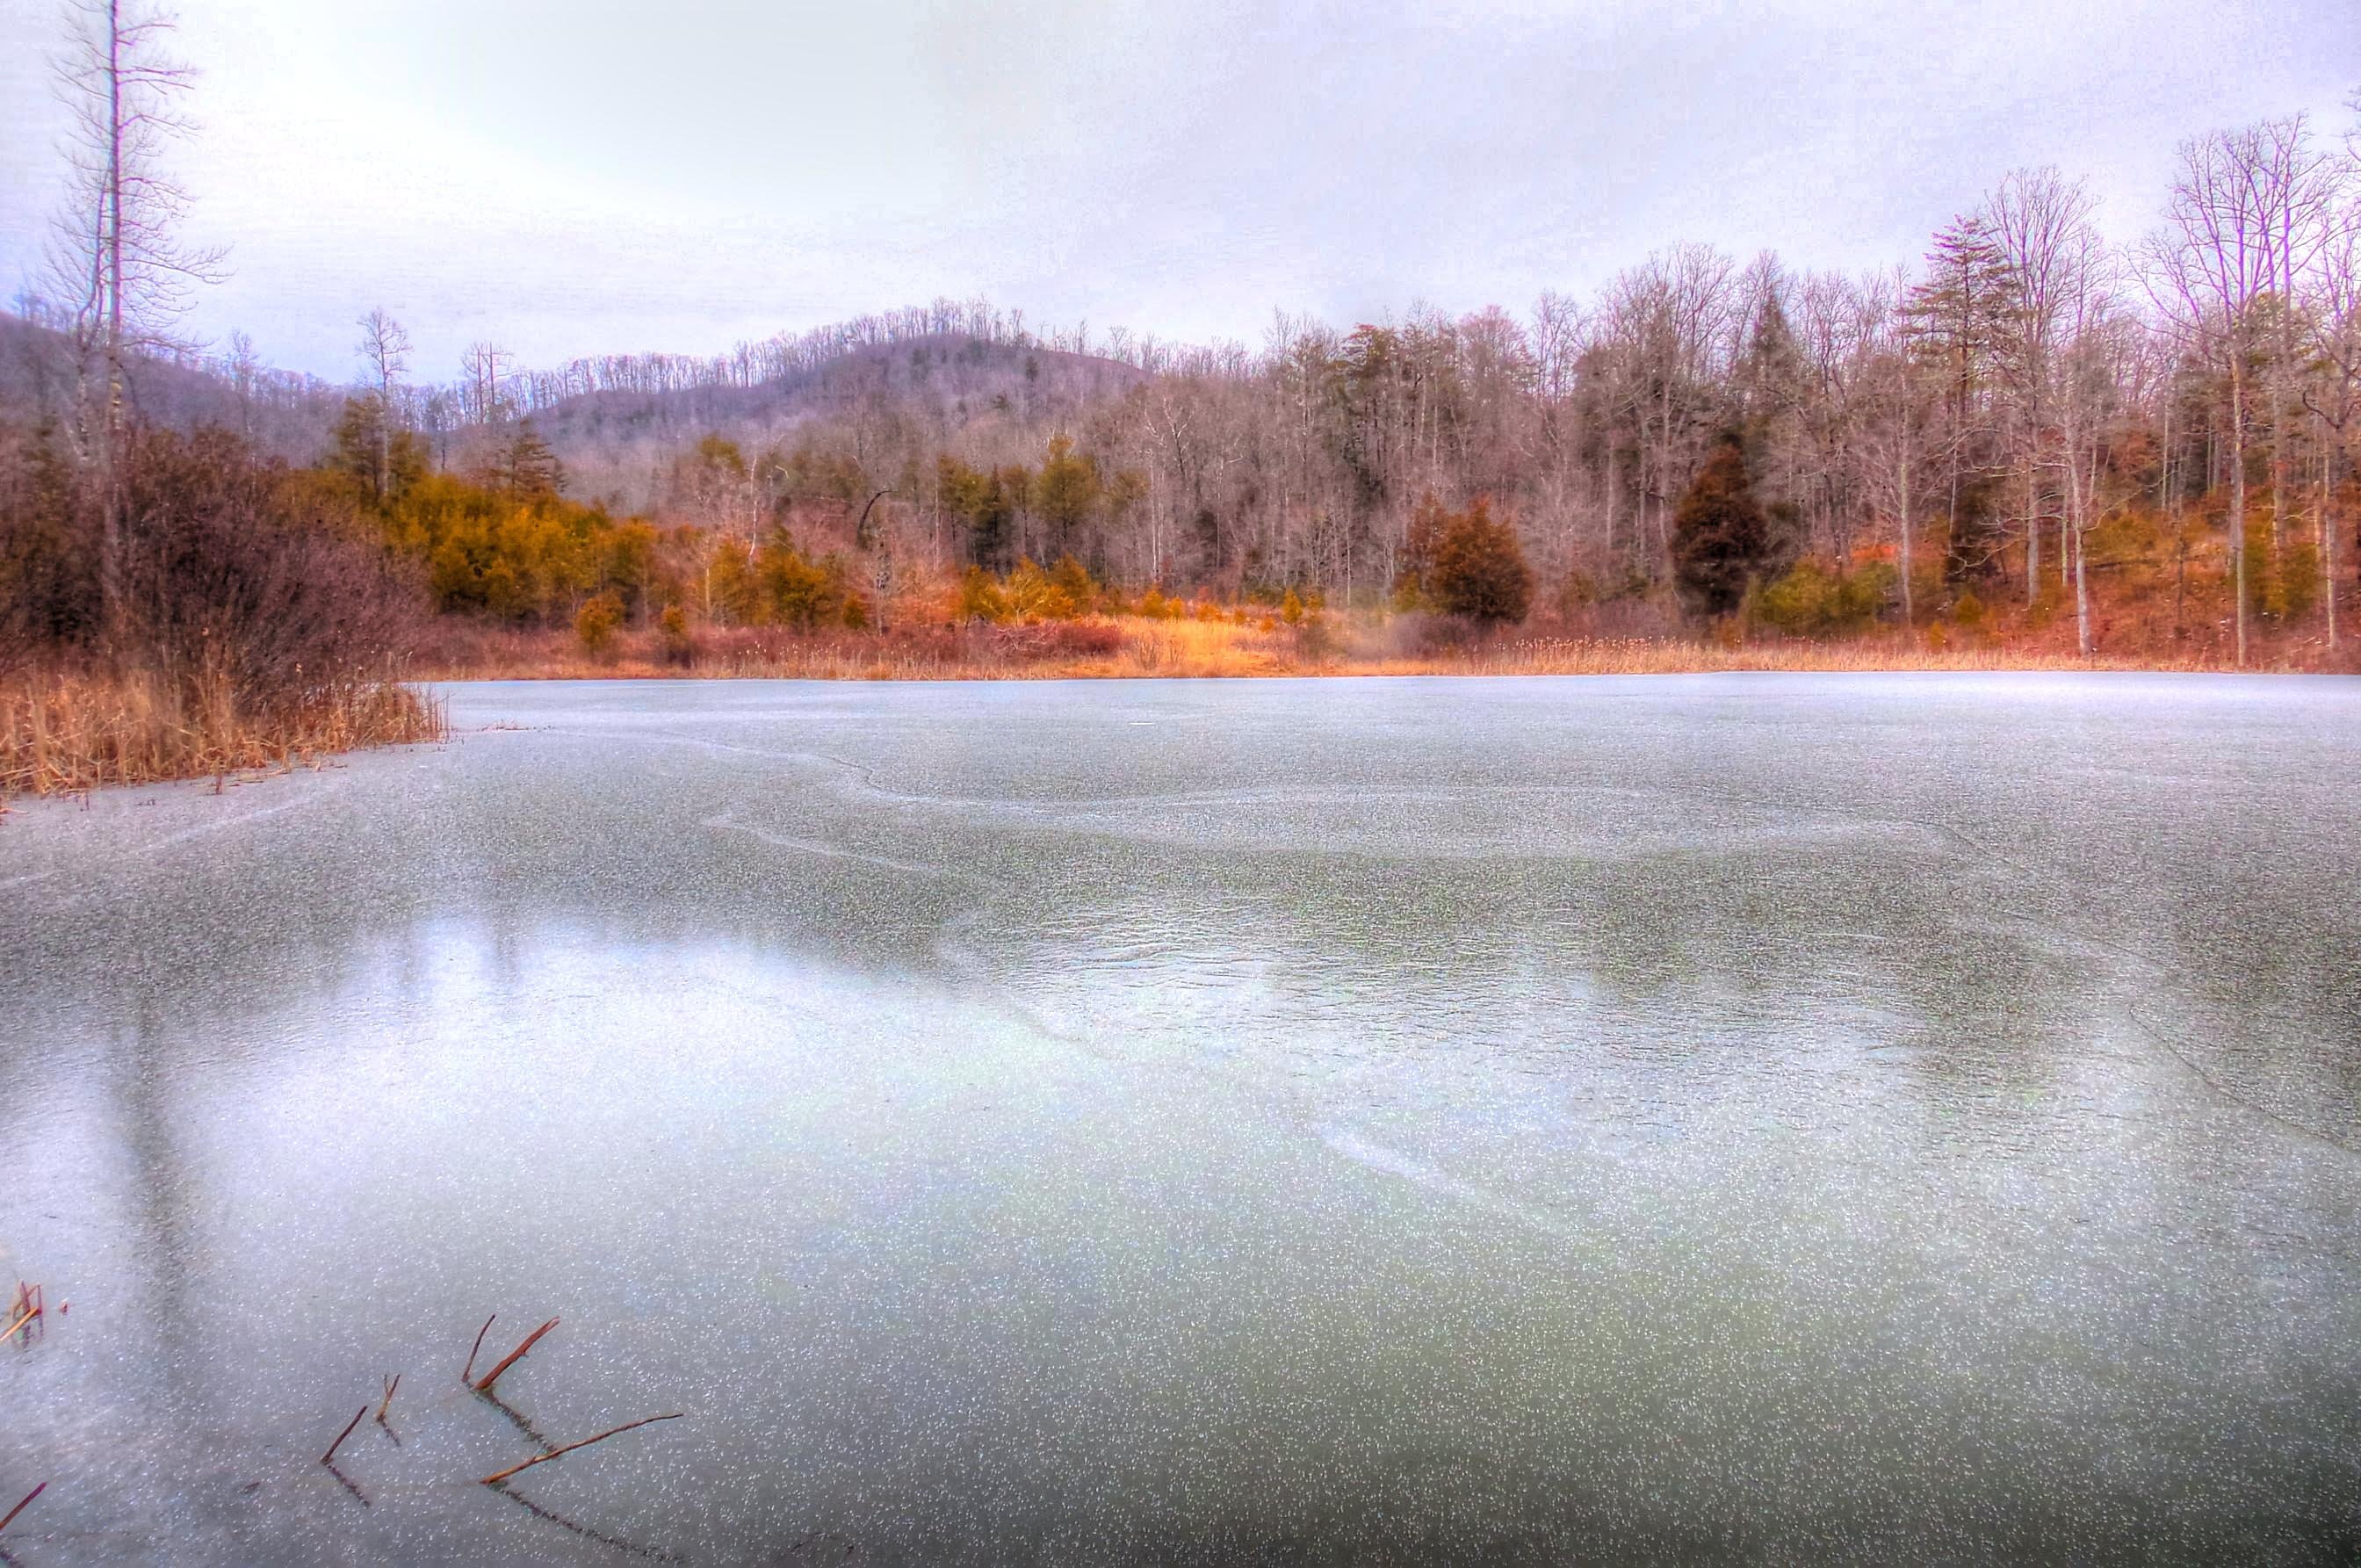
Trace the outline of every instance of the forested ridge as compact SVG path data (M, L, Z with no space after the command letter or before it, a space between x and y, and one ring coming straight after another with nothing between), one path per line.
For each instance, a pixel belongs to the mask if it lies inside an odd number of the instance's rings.
M267 371L249 353L181 356L157 397L181 422L232 424L265 446L352 475L398 544L428 565L437 607L524 621L569 620L584 598L620 589L630 618L660 614L658 598L716 623L751 613L709 587L784 529L811 555L835 554L857 594L1070 556L1102 585L1231 601L1297 592L1341 608L1407 603L1421 507L1485 504L1508 524L1538 587L1530 611L1649 631L1740 609L1795 636L1983 619L2011 608L2075 620L2077 646L2103 647L2114 599L2141 597L2141 633L2238 656L2240 641L2342 639L2334 584L2349 591L2356 552L2353 413L2361 401L2360 164L2350 142L2294 118L2193 138L2150 236L2130 248L2103 243L2085 188L2052 168L2009 174L1981 206L1944 225L1916 266L1864 274L1807 272L1687 244L1648 257L1587 299L1547 294L1521 315L1498 308L1345 325L1277 315L1260 345L1186 346L1132 333L1042 329L982 302L941 301L752 344L719 356L611 356L533 370L486 342L447 383L412 377L399 324L384 319L359 392ZM1720 455L1739 462L1764 523L1741 540L1682 539L1683 500ZM16 444L63 414L62 335L13 330ZM560 561L551 529L597 540L609 565ZM361 462L383 425L398 440L398 462Z

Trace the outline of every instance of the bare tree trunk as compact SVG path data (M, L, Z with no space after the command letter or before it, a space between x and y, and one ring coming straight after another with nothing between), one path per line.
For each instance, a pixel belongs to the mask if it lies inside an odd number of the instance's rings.
M100 238L108 276L104 334L105 404L102 423L102 527L100 573L102 643L115 652L124 628L122 517L125 510L122 466L125 431L124 278L124 109L122 87L122 31L119 0L107 0L104 73L108 98L107 132Z
M2332 653L2337 649L2339 638L2334 521L2333 516L2331 480L2333 452L2324 449L2322 458L2322 475L2319 492L2319 531L2323 562L2327 644Z
M1902 597L1905 629L1915 627L1912 539L1910 454L1905 435L1900 453L1898 467L1899 513L1898 521Z
M2026 489L2026 599L2028 609L2034 606L2039 592L2041 512L2039 499L2039 433L2037 424L2029 435L2025 471Z
M2078 652L2087 660L2093 652L2086 575L2086 532L2077 524L2072 538L2073 564L2073 578L2078 630Z
M2243 669L2247 660L2246 497L2244 378L2241 367L2234 358L2231 377L2230 493L2229 546L2234 559L2235 663Z
M2078 441L2070 423L2066 446L2067 502L2063 521L2070 538L2060 543L2071 551L2072 588L2075 601L2079 654L2086 659L2092 655L2092 648L2085 560L2088 526L2088 505L2080 474Z

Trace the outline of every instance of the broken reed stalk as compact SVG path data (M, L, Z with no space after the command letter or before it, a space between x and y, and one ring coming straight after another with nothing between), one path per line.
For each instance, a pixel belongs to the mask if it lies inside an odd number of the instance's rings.
M479 1353L481 1344L489 1328L496 1320L496 1313L487 1319L475 1340L462 1375L463 1385L471 1385L472 1370L476 1356Z
M333 1456L343 1442L357 1426L362 1419L368 1414L368 1407L365 1404L357 1411L356 1415L322 1456L321 1463L333 1468Z
M497 1365L475 1386L476 1392L489 1393L500 1376L529 1352L539 1340L558 1324L559 1320L553 1318L533 1332L504 1359Z
M679 1418L681 1413L676 1412L628 1422L587 1439L555 1449L482 1479L481 1485L498 1486L522 1471L631 1430L649 1424Z
M0 1516L0 1531L4 1531L12 1521L45 1489L48 1483L44 1481L36 1486L31 1491L4 1516Z
M384 1379L384 1389L383 1398L377 1410L375 1420L380 1425L385 1424L390 1405L401 1380L401 1374L396 1373Z
M45 1307L41 1287L27 1285L20 1280L18 1296L9 1310L16 1316L5 1330L0 1332L0 1341L10 1338L28 1323L45 1317Z

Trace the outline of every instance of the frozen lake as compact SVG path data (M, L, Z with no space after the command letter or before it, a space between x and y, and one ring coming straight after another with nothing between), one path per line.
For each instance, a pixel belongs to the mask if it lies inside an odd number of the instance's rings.
M871 685L705 682L453 686L454 741L214 792L203 784L24 805L0 823L0 1274L46 1286L46 1328L0 1349L0 1510L49 1482L0 1542L23 1568L81 1563L1037 1562L2354 1561L2361 1520L2361 683L2325 679L2016 675ZM485 1365L547 1317L563 1321L482 1400L458 1376L489 1312ZM632 1418L678 1413L488 1489L475 1478ZM326 1472L320 1452L397 1371L389 1431L364 1420Z

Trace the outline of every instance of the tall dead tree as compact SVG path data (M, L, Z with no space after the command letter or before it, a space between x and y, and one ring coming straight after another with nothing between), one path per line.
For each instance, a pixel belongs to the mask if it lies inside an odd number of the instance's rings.
M472 423L488 426L502 422L513 410L506 387L515 372L515 356L494 343L479 341L467 346L463 361L463 415Z
M412 344L405 328L382 307L374 307L357 322L364 334L355 348L378 404L376 424L378 456L375 490L380 500L388 496L391 482L391 444L396 414L396 395L407 370Z
M194 82L193 70L162 53L174 20L119 0L71 0L65 10L67 39L54 67L54 86L71 115L65 147L69 193L56 217L48 258L51 290L69 313L79 379L73 430L76 445L97 481L101 532L99 556L103 636L111 644L119 641L123 609L123 455L133 418L127 371L135 356L185 348L174 333L198 285L218 280L224 251L187 244L178 233L190 200L166 166L169 148L194 129L177 104Z

